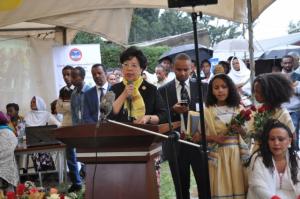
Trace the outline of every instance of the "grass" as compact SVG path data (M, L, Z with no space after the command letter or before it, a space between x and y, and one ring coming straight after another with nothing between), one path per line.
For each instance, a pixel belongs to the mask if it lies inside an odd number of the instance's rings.
M174 199L176 198L175 189L174 187L172 178L168 163L167 161L166 161L161 164L161 178L160 183L161 181L160 192L160 199ZM193 197L197 197L197 188L194 176L192 172L191 173L191 184L190 188L191 196Z

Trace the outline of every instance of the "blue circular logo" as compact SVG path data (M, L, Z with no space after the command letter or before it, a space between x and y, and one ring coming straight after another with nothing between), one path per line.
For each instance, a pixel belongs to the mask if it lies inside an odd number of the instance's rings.
M71 48L69 55L70 59L74 61L78 61L81 60L82 56L82 52L77 48L73 48L72 50Z

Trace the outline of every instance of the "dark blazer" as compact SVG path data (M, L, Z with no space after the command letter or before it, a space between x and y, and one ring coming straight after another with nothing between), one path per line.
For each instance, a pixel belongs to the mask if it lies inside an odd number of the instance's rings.
M99 106L99 102L97 92L97 87L95 86L93 87L84 93L84 101L83 118L83 122L86 123L96 123L98 120ZM110 90L110 86L109 84L107 90Z
M158 89L163 99L166 106L167 106L167 100L168 98L168 103L170 110L171 121L173 122L176 121L180 121L180 114L177 113L173 111L172 107L178 102L176 91L176 86L175 79L171 81ZM196 109L196 103L200 102L199 101L199 98L197 84L196 80L192 79L190 79L190 95L191 102L189 105L189 109L195 111ZM208 85L207 83L202 83L203 102L204 101L205 103L207 93Z
M159 92L157 90L156 86L155 86L151 84L144 80L139 88L139 91L145 103L146 115L156 115L160 118L160 123L165 123L166 121L166 109L164 106L164 104ZM118 121L127 122L128 120L128 115L127 111L123 109L123 106L120 111L116 116L112 112L109 117L110 118ZM112 86L111 89L115 94L115 98L117 99L121 94L125 88L125 86L122 81Z

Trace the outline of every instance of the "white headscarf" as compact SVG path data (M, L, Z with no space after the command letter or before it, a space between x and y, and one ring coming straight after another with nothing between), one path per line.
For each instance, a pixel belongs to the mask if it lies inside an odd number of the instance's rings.
M47 111L46 110L46 104L44 100L42 98L38 96L34 96L35 100L36 100L36 104L37 110L32 110L26 114L25 119L24 117L27 126L42 126L47 124L49 119L51 115L51 113Z
M246 83L242 88L242 90L248 94L251 94L251 90L250 75L250 70L249 70L244 62L238 58L233 58L230 63L231 69L228 75L232 80L233 80L234 84L239 84ZM240 65L240 70L238 71L235 70L233 66L233 60L236 59L237 59Z

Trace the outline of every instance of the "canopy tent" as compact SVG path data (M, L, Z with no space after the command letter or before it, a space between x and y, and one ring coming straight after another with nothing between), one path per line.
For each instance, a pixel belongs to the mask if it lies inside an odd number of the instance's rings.
M168 8L167 0L88 0L84 1L80 0L53 0L47 1L23 0L17 8L7 11L0 11L0 35L6 35L16 38L20 36L35 35L35 37L43 39L54 38L64 44L69 43L77 31L84 31L97 34L107 39L126 46L130 30L132 14L134 8ZM39 51L40 44L36 45L37 39L24 38L24 46L30 49L23 52L22 57L30 57L34 63L34 70L32 70L32 64L25 60L26 64L25 71L19 70L14 64L14 59L5 68L11 68L11 66L15 66L15 71L23 78L18 89L16 83L17 77L12 75L8 76L4 72L0 75L0 79L7 82L8 87L3 88L0 91L1 96L10 96L15 98L8 98L0 103L1 107L7 102L12 102L7 100L17 99L23 105L28 106L30 97L29 93L24 97L18 95L19 91L23 93L27 91L43 96L43 92L47 91L46 95L48 100L56 98L54 82L52 89L50 81L45 82L47 89L41 84L43 79L50 79L44 77L44 71L49 71L49 67L52 63L50 54L51 48L54 44L47 43L44 47L45 51ZM250 24L271 4L276 0L218 0L218 5L200 6L195 7L194 11L213 16L215 16L234 21L246 23L249 19ZM31 83L28 83L24 75L28 73L43 78L31 81L40 89L35 90ZM252 3L251 10L252 17L249 17L247 11L249 1ZM3 48L6 46L7 42L13 42L13 40L0 40ZM191 12L193 8L183 8L179 10ZM24 88L22 81L25 81L28 86ZM24 65L24 61L20 60L20 65ZM9 89L10 95L6 95ZM9 52L5 54L9 57ZM47 57L47 63L44 61ZM54 81L51 76L51 81ZM8 50L15 50L13 48ZM39 53L44 52L44 54Z
M130 28L133 8L167 8L168 6L167 0L154 0L150 1L146 0L90 0L86 1L76 0L57 0L43 1L27 0L22 2L20 6L13 10L0 12L0 27L1 27L22 22L31 22L69 28L75 30L79 30L88 32L98 34L107 39L123 45L127 44ZM193 10L197 12L201 11L204 14L215 16L233 21L245 23L248 21L247 10L247 0L218 0L218 5L198 6ZM274 0L252 0L252 20L255 20ZM193 12L192 8L181 8L182 11Z

